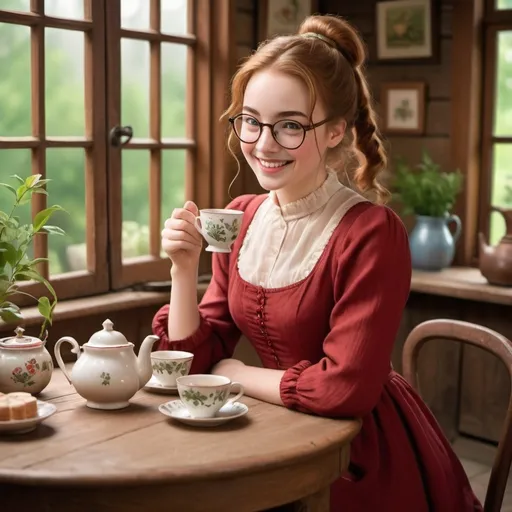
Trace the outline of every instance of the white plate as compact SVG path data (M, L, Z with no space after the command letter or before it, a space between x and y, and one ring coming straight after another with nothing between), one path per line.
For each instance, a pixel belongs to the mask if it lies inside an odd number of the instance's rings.
M177 386L165 386L158 382L153 375L150 380L143 389L148 390L146 391L162 394L177 394Z
M248 407L244 404L240 402L230 403L226 404L218 411L216 416L211 418L193 418L180 400L173 400L159 406L159 411L165 415L192 426L208 427L212 427L220 425L245 415L248 411Z
M37 426L40 423L55 413L57 409L55 405L47 402L37 400L37 417L18 420L0 421L0 434L6 433L7 434L21 434L33 431Z

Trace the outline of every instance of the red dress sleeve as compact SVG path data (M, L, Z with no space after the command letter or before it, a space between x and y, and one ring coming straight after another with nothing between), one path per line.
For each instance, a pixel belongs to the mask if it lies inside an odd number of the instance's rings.
M153 332L160 337L158 350L181 350L195 353L190 373L206 373L218 362L223 359L231 357L242 334L231 317L228 300L228 291L231 254L212 253L212 279L199 305L200 327L189 337L184 339L170 341L168 335L168 320L169 304L164 305L156 314L152 323ZM249 196L243 196L231 202L226 208L244 210L248 203Z
M381 206L372 206L360 214L353 223L334 258L333 278L336 302L330 317L330 331L323 343L324 357L316 364L305 360L288 369L281 380L280 393L285 406L304 412L333 417L361 417L371 412L377 403L390 370L390 358L403 311L410 291L411 265L407 233L400 219L388 208Z

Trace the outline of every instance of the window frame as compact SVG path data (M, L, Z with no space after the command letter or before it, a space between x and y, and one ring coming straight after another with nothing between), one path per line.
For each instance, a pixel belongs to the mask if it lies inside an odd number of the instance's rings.
M125 288L150 281L169 281L170 261L160 257L160 231L161 149L187 149L186 170L186 198L195 201L200 208L225 205L227 201L227 186L233 174L233 164L228 162L225 149L225 135L219 128L218 120L228 103L227 91L234 68L234 0L228 0L212 6L210 0L188 0L189 30L193 35L177 36L165 35L165 42L181 42L189 45L189 54L195 53L195 58L188 58L188 72L192 93L187 96L187 138L162 141L160 129L161 111L152 104L150 108L150 139L134 139L122 149L112 148L108 142L109 128L120 124L120 47L123 34L151 40L151 92L160 104L161 94L159 34L154 28L160 23L160 0L150 0L150 21L152 29L144 31L120 28L120 0L84 0L84 20L75 20L44 15L44 0L31 0L29 12L1 11L0 21L31 27L32 110L32 137L0 137L0 149L24 148L32 150L32 173L47 174L44 165L46 147L79 147L85 149L85 164L88 270L49 277L59 300L83 297ZM80 30L84 32L85 98L85 137L46 137L44 112L45 90L44 27ZM121 151L132 151L138 148L152 151L149 170L151 197L150 255L123 261L121 257ZM41 284L20 282L20 289L37 297L49 294ZM34 242L34 257L44 256L47 252L47 237L35 237ZM35 194L32 203L32 216L46 206L46 196ZM209 273L211 269L211 255L202 252L199 274ZM21 306L34 303L20 294L14 301ZM48 278L48 264L38 268Z
M490 232L490 214L493 173L493 163L494 145L498 143L512 144L512 134L508 136L494 136L493 131L495 119L495 111L498 49L497 42L500 31L512 31L512 9L506 10L498 10L495 6L497 0L486 0L483 28L483 83L481 155L480 191L478 209L478 231L483 233L486 239L489 240ZM474 261L478 262L478 247L475 247Z

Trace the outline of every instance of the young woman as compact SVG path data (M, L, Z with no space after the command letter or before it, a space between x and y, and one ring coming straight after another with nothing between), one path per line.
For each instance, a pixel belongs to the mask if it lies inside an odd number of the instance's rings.
M457 512L481 510L461 466L431 413L402 377L393 371L390 364L392 348L409 291L411 271L407 234L398 216L380 204L386 195L376 178L387 165L362 68L365 57L364 47L355 30L343 19L331 16L316 16L305 19L297 35L279 37L261 45L236 73L232 86L232 102L226 114L233 128L229 140L231 151L240 150L267 194L236 198L228 207L245 211L242 228L230 254L213 254L213 278L199 307L196 298L197 270L202 241L193 224L198 208L191 202L173 212L162 233L162 245L172 262L172 289L170 302L155 315L154 332L161 337L160 349L191 350L195 355L192 372L214 372L242 383L247 395L306 413L335 417L362 417L363 426L351 449L351 473L331 486L331 511L392 512ZM251 367L231 358L242 333L250 340L260 357L265 368ZM352 172L350 163L360 162Z

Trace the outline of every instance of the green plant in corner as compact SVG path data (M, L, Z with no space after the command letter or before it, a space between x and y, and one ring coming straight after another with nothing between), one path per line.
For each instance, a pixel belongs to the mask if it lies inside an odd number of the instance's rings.
M27 253L32 241L35 236L43 236L49 234L63 235L64 231L56 226L48 225L48 221L56 211L64 211L58 204L51 206L37 213L33 219L32 223L21 225L16 214L19 207L30 203L33 194L47 194L45 187L49 180L43 179L39 173L24 179L16 175L11 176L19 182L17 188L5 183L0 183L1 187L11 192L14 197L10 211L0 211L0 318L6 322L13 322L23 320L19 307L10 300L15 295L20 294L29 296L38 301L38 310L44 319L41 329L40 337L46 334L47 325L52 325L52 315L57 302L57 296L52 286L40 273L37 268L38 264L48 259L46 258L30 259ZM33 280L43 284L50 292L52 302L45 295L38 299L19 289L19 282Z
M434 217L443 217L451 211L462 186L462 175L459 170L452 172L442 172L439 165L434 162L426 150L424 149L421 162L412 168L401 159L397 159L396 171L393 186L393 196L401 203L404 214L411 214Z

